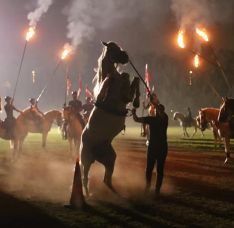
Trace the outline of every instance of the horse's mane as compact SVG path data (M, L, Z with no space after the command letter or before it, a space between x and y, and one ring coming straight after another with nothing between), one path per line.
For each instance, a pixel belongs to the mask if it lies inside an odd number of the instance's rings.
M204 112L208 111L215 112L219 112L219 109L218 108L210 107L206 107L199 110Z
M30 107L28 107L24 109L23 112L23 113L27 113L30 112Z
M56 112L57 113L62 113L58 110L53 109L51 110L50 110L44 113L44 115L46 115L50 113Z
M101 83L102 79L102 61L104 57L107 50L108 49L104 47L101 54L98 59L97 64L98 62L97 68L94 69L94 70L96 73L92 81L93 83L97 82L95 83Z

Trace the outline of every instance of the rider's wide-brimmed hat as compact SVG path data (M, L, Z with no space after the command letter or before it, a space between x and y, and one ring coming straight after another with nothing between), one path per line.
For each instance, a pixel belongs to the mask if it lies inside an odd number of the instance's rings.
M77 95L77 91L72 91L72 95Z
M5 99L6 102L11 100L12 98L10 96L6 96Z
M30 98L29 101L31 103L35 103L36 99L35 101L35 98Z

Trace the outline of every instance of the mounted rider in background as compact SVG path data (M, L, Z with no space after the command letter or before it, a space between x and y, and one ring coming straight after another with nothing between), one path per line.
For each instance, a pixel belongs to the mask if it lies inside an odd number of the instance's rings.
M31 105L30 106L30 110L32 114L32 119L35 123L38 128L41 129L42 127L43 122L44 118L44 114L38 107L38 101L34 98L30 98L29 101Z
M77 95L78 95L77 91L73 91L72 94L72 100L69 101L68 106L71 107L71 111L77 118L80 122L82 126L83 129L85 126L85 122L82 115L81 116L82 106L82 102L79 100ZM63 137L65 139L67 139L67 128L68 122L66 121L64 121L62 129Z
M7 96L6 95L5 100L6 104L4 105L4 109L6 113L6 117L3 123L4 128L5 126L6 132L6 136L9 138L13 138L13 132L16 121L15 117L13 115L13 111L18 111L16 112L22 113L22 111L16 108L13 104L13 99L11 97Z
M186 119L185 119L189 127L190 125L191 127L191 124L193 121L192 113L190 107L188 107L187 110L187 114Z
M86 103L82 105L82 108L85 121L87 122L90 114L94 106L94 104L92 98L89 96L87 96L86 99Z

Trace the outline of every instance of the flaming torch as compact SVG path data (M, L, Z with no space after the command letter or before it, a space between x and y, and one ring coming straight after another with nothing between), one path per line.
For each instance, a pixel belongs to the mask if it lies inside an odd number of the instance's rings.
M206 29L202 29L196 28L196 32L204 41L208 42L209 40L209 38L205 30Z
M177 39L178 44L180 48L185 48L184 37L184 31L183 30L179 30L178 36Z
M72 48L69 44L65 44L64 47L64 49L61 55L61 60L63 60L72 52Z
M72 53L73 49L72 46L66 43L64 46L63 50L57 63L54 70L53 71L50 77L50 78L49 82L48 80L46 84L39 95L37 99L38 102L40 98L45 91L53 77L55 76L56 72L62 61L66 59L68 55Z
M29 27L28 31L27 31L25 39L26 39L26 42L30 41L30 40L35 34L35 27Z
M199 57L197 53L194 57L194 64L195 68L198 68L199 66L199 62L200 64L199 59Z
M13 99L11 100L14 100L15 95L17 86L18 84L19 79L21 72L23 62L27 46L28 43L35 34L35 27L29 27L29 28L26 34L25 39L25 43L23 51L21 58L18 72L16 82L14 89L13 95Z
M230 86L230 84L223 67L220 62L211 44L209 43L209 47L213 55L217 66L220 70L224 80L228 88L231 89ZM202 29L196 28L196 32L204 41L209 42L209 37L208 36L205 30L206 29Z

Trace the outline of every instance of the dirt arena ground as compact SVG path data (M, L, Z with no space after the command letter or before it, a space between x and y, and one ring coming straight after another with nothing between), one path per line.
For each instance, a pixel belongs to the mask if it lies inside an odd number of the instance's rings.
M234 227L234 164L233 160L228 165L223 166L224 154L220 151L216 152L179 150L170 146L165 171L165 177L161 196L154 200L153 195L155 176L153 180L152 193L144 196L144 177L146 152L145 140L141 138L129 138L122 136L113 142L117 152L116 166L113 177L113 184L118 192L115 196L102 182L104 170L100 164L95 163L90 172L90 186L91 196L87 201L88 207L84 210L73 210L62 207L69 202L70 193L73 176L74 163L62 146L50 145L47 151L43 151L37 146L26 147L25 151L18 161L13 163L9 161L9 156L1 157L0 164L0 212L1 216L0 227L189 227Z

